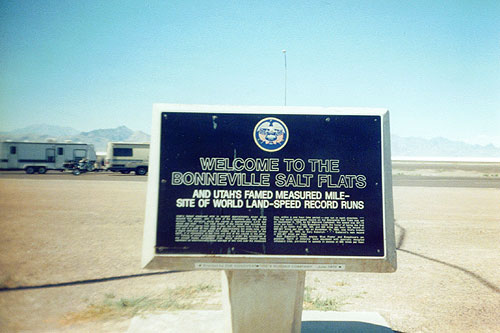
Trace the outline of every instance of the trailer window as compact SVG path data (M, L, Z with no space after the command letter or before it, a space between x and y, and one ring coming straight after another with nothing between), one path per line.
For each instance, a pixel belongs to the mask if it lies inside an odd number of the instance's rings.
M114 148L113 151L113 155L116 156L133 156L133 152L132 148Z
M77 159L81 159L86 157L86 151L83 149L75 149L73 155L74 153L74 158Z
M16 146L11 146L10 149L10 154L16 154L17 151Z
M57 152L58 155L64 155L64 149L62 147L58 147Z

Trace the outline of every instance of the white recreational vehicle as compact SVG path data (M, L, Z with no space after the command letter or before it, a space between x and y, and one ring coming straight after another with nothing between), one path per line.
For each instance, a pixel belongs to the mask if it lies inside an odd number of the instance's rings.
M0 169L7 170L25 170L27 174L32 174L36 172L42 174L49 170L65 170L64 164L73 163L85 159L91 162L96 161L96 155L93 145L83 143L61 142L30 142L8 141L0 142Z
M119 172L127 174L134 170L136 175L144 175L148 172L149 152L149 143L114 142L108 142L106 159L105 163L107 171Z

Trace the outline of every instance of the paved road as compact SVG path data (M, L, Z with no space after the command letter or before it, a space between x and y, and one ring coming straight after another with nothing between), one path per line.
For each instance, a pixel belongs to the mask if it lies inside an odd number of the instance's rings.
M29 175L22 171L0 171L0 179L35 179L40 180L40 179L63 180L89 180L112 181L141 181L146 182L148 178L147 176L136 176L133 172L129 174L125 174L108 172L94 172L81 174L77 176L73 175L70 171L59 172L61 171L49 171L45 174L33 174Z
M394 186L407 186L430 187L454 187L477 188L500 188L500 178L474 177L451 177L419 176L393 175L393 182ZM50 171L43 175L35 174L30 175L26 174L22 171L0 171L0 179L43 179L66 180L90 180L113 181L126 181L145 182L149 178L146 176L137 176L133 173L125 175L119 173L103 172L97 172L82 174L78 176L74 176L69 172Z
M455 177L411 176L393 175L393 186L407 186L430 187L454 187L477 188L500 188L500 178L491 178L483 177L479 178L471 177Z

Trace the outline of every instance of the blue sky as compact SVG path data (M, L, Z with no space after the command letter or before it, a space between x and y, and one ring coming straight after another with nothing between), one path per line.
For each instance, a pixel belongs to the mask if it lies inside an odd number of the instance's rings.
M391 111L391 131L400 136L441 137L475 143L500 145L500 1L138 1L4 1L0 2L0 130L9 130L44 123L88 130L124 125L136 130L150 131L152 104L157 102L195 104L284 105L284 58L281 50L287 49L287 105L303 106L385 107Z

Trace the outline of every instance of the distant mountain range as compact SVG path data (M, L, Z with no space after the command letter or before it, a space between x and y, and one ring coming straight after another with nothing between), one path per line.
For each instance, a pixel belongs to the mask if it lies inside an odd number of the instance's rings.
M133 142L150 142L150 135L141 131L133 131L125 126L109 129L99 129L87 132L81 132L69 127L63 127L43 124L41 125L35 125L7 132L0 132L0 140L39 141L45 141L49 139L60 141L70 140L74 142L83 142L93 144L97 152L105 152L108 142L112 141ZM463 142L450 140L443 138L426 139L417 137L403 137L392 134L391 141L391 153L393 157L425 157L476 158L500 158L500 148L490 144L485 146L481 145L468 144Z
M8 132L0 132L0 135L7 135L19 137L20 136L37 136L35 135L44 136L54 136L58 137L65 136L71 136L78 135L80 132L70 127L65 127L43 124L38 125L32 125L24 128L18 129Z
M63 127L41 124L43 125L35 125L7 132L0 132L0 140L36 141L45 141L50 140L63 141L82 142L92 144L97 152L105 152L108 142L150 142L150 135L141 131L134 131L124 126L111 129L99 129L87 132L81 132L69 127Z

